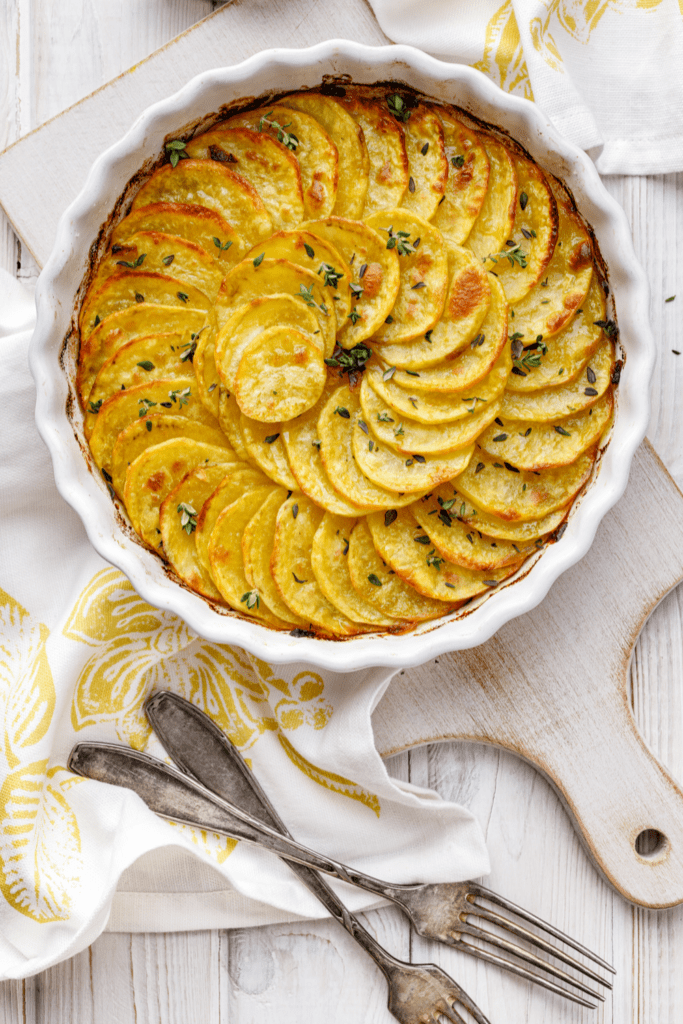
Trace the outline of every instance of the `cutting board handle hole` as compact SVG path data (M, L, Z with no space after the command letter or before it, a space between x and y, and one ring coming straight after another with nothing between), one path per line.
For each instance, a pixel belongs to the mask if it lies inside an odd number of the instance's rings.
M669 845L669 841L666 835L656 829L650 828L640 832L635 841L635 850L639 857L648 860L659 859L668 851Z

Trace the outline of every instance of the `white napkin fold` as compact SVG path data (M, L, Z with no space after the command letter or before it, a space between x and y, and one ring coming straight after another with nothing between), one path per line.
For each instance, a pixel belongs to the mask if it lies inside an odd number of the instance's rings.
M235 647L214 645L196 636L179 618L143 603L122 574L101 560L90 546L78 517L56 492L48 455L34 425L34 389L26 360L34 309L30 293L0 270L0 357L3 368L3 442L0 448L0 822L0 978L16 978L36 973L88 946L106 926L114 899L117 930L188 930L207 927L227 928L325 916L321 907L283 863L264 851L157 819L133 793L75 777L64 767L73 744L93 738L119 742L165 757L140 708L154 689L174 689L207 711L239 746L294 835L301 841L389 881L463 880L489 871L482 831L467 809L442 801L437 794L390 780L374 746L370 716L391 678L388 668L345 674L321 673L310 665L270 666ZM372 894L334 883L352 910L363 910L379 904ZM123 892L115 900L115 889L123 874Z
M563 135L582 148L590 151L601 174L659 174L683 171L683 124L680 114L683 104L683 0L544 0L370 0L383 32L393 41L413 45L442 59L472 65L488 75L500 88L535 100Z

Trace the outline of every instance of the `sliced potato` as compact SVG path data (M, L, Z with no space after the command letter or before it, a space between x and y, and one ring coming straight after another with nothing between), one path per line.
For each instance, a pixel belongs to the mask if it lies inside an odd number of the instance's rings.
M220 213L207 207L185 203L170 203L158 202L133 210L117 225L112 234L112 248L123 243L131 236L141 231L152 231L177 236L200 246L227 269L245 257L247 247L244 240Z
M374 333L373 340L387 343L408 342L424 334L435 326L442 314L448 285L448 258L442 236L437 229L411 212L396 209L371 215L366 221L382 238L387 237L387 245L393 241L399 254L400 284L398 293L390 314Z
M288 327L277 327L264 332L250 341L244 349L234 378L234 394L241 411L247 416L264 423L271 423L290 420L314 406L322 394L327 375L321 348L302 332Z
M209 552L209 544L212 532L221 512L235 501L243 494L254 489L273 485L260 471L243 464L237 464L227 469L223 478L202 506L197 519L194 536L198 559L205 571L211 576Z
M439 205L433 219L435 225L450 243L459 246L467 239L480 212L486 196L489 180L489 160L485 149L476 133L467 128L443 107L433 107L441 121L444 133L444 150L448 165L448 175L443 200Z
M240 422L241 412L233 396L221 385L219 391L219 420L220 426L240 459L245 462L252 462L242 434Z
M98 284L122 269L152 272L168 275L203 292L210 300L214 301L226 270L199 245L176 236L154 231L141 231L129 236L124 242L117 244L107 253L99 264L94 284Z
M606 339L589 360L578 377L563 387L546 388L523 394L505 391L500 415L503 419L528 420L533 422L557 420L580 412L597 403L598 399L605 393L610 384L614 361L614 348L612 342Z
M212 303L204 293L174 277L152 272L123 270L90 288L84 300L79 315L80 340L87 341L95 328L110 315L141 303L203 310L208 319L212 319Z
M488 536L516 542L520 546L531 540L536 540L557 529L569 513L569 505L564 506L541 518L522 521L508 521L484 511L462 495L456 492L457 501L454 507L463 523L476 528ZM453 496L453 486L448 484L436 490L434 495L441 496L445 502ZM479 465L480 461L475 458L473 461Z
M489 135L481 134L478 138L486 151L489 163L489 174L487 191L478 216L467 238L467 246L482 260L501 251L505 246L506 239L510 239L513 228L516 209L517 189L517 181L514 163L510 152L499 142Z
M355 461L362 473L373 483L385 489L407 494L424 492L447 480L452 480L465 469L474 451L474 445L445 455L424 455L412 453L408 458L379 442L370 433L370 429L359 414L355 419L352 438Z
M430 220L434 215L444 194L449 174L449 163L445 152L444 133L441 121L435 111L423 103L418 103L410 112L410 116L404 124L404 141L409 164L409 175L408 188L403 197L402 206L424 220Z
M291 471L282 439L282 423L262 423L240 414L240 429L251 460L275 483L290 490L296 489L296 481Z
M245 576L252 591L256 590L260 599L277 617L293 626L306 628L308 623L289 608L282 599L270 572L270 562L274 546L277 517L280 507L287 498L287 491L282 488L273 488L270 494L262 503L247 524L242 535L242 551Z
M368 188L362 214L364 218L382 209L392 209L400 205L409 181L409 166L404 141L403 127L390 113L387 105L379 102L355 87L347 89L346 97L340 99L340 103L362 129L369 158Z
M216 335L212 329L208 329L196 337L196 345L192 357L198 392L200 399L206 408L215 418L219 418L219 392L220 380L216 369L215 352Z

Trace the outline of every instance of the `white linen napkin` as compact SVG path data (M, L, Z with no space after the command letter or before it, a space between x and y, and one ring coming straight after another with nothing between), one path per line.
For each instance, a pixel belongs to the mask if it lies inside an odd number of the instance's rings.
M683 171L683 122L680 115L683 104L683 0L526 0L389 0L370 0L383 32L395 42L413 45L446 61L469 64L487 74L500 88L535 100L564 136L582 148L590 151L601 174L659 174Z
M390 779L374 747L370 715L392 677L388 668L345 674L321 673L310 665L270 666L235 647L215 645L197 637L179 618L143 603L123 575L96 556L77 517L55 489L49 457L33 423L34 389L26 361L34 303L24 287L0 270L0 356L3 368L3 442L0 448L0 784L0 978L32 975L88 946L106 926L113 901L116 930L182 930L238 927L325 916L321 907L283 863L265 851L158 819L133 793L73 776L65 767L72 746L80 740L112 740L165 757L141 713L144 700L156 689L173 689L207 711L241 749L295 837L381 878L397 881L458 880L476 877L490 870L482 833L471 813L426 791ZM368 909L380 903L372 894L334 883L352 910Z

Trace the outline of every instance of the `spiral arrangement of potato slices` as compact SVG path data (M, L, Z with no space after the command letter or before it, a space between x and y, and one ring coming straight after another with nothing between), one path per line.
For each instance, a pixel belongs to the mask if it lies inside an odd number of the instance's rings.
M454 109L386 88L349 86L287 95L270 105L232 115L196 137L167 141L163 160L137 191L130 210L117 224L80 307L78 385L92 457L142 540L166 559L187 588L275 629L339 638L378 631L401 632L495 589L549 541L557 540L571 505L588 480L611 419L620 364L589 234L564 189L513 143L472 127Z

